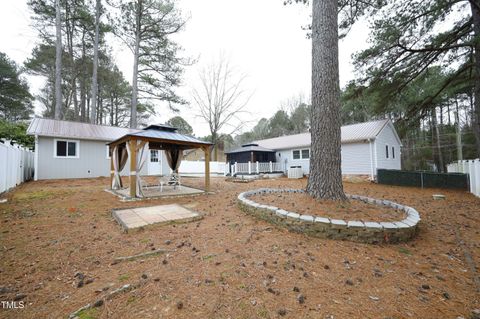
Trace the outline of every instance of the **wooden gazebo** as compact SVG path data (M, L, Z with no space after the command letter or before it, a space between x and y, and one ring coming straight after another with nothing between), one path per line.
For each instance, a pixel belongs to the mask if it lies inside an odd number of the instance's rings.
M205 154L205 190L207 193L210 189L210 149L211 143L202 141L196 138L186 135L178 133L176 128L166 125L151 125L137 132L127 134L109 144L111 155L111 188L114 190L122 187L120 172L124 167L128 159L129 162L129 176L130 198L139 197L141 192L141 186L137 177L145 161L148 150L161 150L165 151L170 165L173 171L177 170L183 156L183 151L190 149L201 148Z

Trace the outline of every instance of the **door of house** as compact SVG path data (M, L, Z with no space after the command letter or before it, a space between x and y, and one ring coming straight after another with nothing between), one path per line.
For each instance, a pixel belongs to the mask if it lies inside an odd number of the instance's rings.
M158 150L150 150L148 165L148 175L161 175L162 173L162 161L161 152Z

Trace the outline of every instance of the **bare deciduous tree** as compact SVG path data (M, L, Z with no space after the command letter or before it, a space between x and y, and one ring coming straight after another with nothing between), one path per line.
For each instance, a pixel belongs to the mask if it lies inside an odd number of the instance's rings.
M226 58L220 57L218 61L212 63L201 70L199 74L200 84L198 88L194 88L192 92L192 96L199 110L199 116L208 123L211 135L211 141L214 145L213 161L217 161L218 157L217 143L219 142L219 131L225 127L229 127L231 130L230 134L239 130L243 127L246 122L240 119L239 115L246 112L245 107L250 100L251 94L244 89L244 81L246 76L235 72Z

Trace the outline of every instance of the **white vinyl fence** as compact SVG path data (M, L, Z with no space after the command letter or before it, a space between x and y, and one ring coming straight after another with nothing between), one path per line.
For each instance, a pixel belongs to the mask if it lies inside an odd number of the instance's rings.
M11 145L10 141L0 141L0 193L7 191L16 186L24 182L33 178L34 166L34 153L31 151L15 144Z
M447 165L447 171L450 173L464 173L469 175L470 192L479 197L480 197L480 162L479 158L474 160L464 160L455 162Z
M179 170L179 174L184 175L205 175L205 161L187 161L183 160L180 165ZM211 161L210 164L210 175L224 175L226 168L226 163L222 162L215 162Z
M232 164L230 169L232 176L239 174L257 174L264 173L283 172L284 168L282 163L272 162L250 162L245 163L236 163Z

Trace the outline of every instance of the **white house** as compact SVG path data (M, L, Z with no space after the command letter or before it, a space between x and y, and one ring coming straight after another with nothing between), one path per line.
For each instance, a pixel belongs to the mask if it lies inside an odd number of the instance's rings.
M388 169L401 169L401 141L391 121L386 119L344 126L341 129L341 160L342 174L347 175L368 175L373 179L376 175L377 169L381 168ZM311 137L310 133L303 133L256 141L252 142L262 147L276 151L276 161L284 163L284 167L297 166L301 166L305 174L309 173L310 155Z
M129 133L137 132L141 130L83 123L39 118L34 118L27 130L27 134L35 136L34 180L50 179L83 178L110 176L110 158L107 143L115 140ZM147 164L141 170L141 175L163 175L168 174L170 170L163 151L159 150L149 150ZM127 169L123 168L122 175L128 175Z

